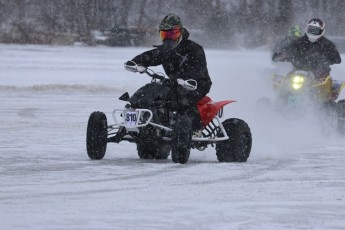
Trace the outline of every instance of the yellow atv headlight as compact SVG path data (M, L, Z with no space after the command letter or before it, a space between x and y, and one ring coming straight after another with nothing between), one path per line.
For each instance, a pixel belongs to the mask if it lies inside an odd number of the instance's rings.
M301 76L295 75L297 76L293 76L291 80L291 85L293 89L298 90L303 86L304 80L305 80L303 76Z

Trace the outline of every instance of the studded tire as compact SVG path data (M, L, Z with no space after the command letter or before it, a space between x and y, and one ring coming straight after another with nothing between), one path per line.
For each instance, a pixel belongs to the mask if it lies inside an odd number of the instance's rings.
M187 163L188 160L190 155L192 136L192 119L187 116L180 116L177 120L173 131L172 146L172 159L174 163L178 163L182 164Z
M344 135L345 135L345 100L339 100L336 105L337 112L338 116L338 123L337 130L339 134Z
M216 152L217 158L219 162L246 162L250 154L251 149L252 145L252 137L250 129L246 122L240 119L234 118L225 120L222 124L226 132L230 139L216 143ZM223 134L219 135L223 137Z
M87 132L87 136L86 140L87 144L87 153L90 159L95 160L99 160L103 158L105 154L107 145L107 120L106 115L102 112L97 111L92 113L91 114L88 121Z

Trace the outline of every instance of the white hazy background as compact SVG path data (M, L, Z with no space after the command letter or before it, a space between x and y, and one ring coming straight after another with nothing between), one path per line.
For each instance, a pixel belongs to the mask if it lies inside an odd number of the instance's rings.
M123 63L149 48L72 47L0 45L0 229L201 229L345 229L345 138L336 135L324 136L315 118L310 116L287 120L275 113L260 114L256 107L256 100L261 97L274 98L270 80L273 73L279 71L270 60L269 50L205 50L213 85L209 96L214 100L234 99L238 101L226 107L223 119L236 117L245 120L251 128L253 139L252 151L247 163L218 163L214 150L211 146L204 151L192 150L189 162L184 165L172 163L171 158L162 161L140 160L137 154L135 144L123 142L119 144L109 143L104 160L91 161L86 154L86 131L88 116L94 111L102 111L108 116L108 123L112 123L111 113L114 108L123 108L124 102L118 101L118 97L127 91L131 94L138 88L151 80L148 76L129 72L123 68ZM345 64L331 66L333 79L345 80ZM157 71L162 71L161 67L153 67Z

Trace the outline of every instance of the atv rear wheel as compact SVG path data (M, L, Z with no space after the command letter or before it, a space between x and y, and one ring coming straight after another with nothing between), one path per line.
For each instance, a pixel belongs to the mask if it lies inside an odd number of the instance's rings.
M229 139L224 141L218 142L216 145L216 152L217 158L219 162L246 162L248 157L249 157L252 145L252 138L249 126L248 127L247 123L240 119L233 118L225 120L222 124L225 129ZM220 135L223 136L223 134Z
M107 145L107 120L106 115L102 112L96 111L91 114L88 121L87 132L87 152L90 159L95 160L99 160L103 158L105 154Z
M173 162L183 164L187 162L189 158L190 154L191 147L192 133L192 119L186 116L181 116L179 117L178 117L173 131L172 146L172 158Z
M170 153L171 149L170 145L168 144L162 144L144 143L137 143L137 147L138 155L141 159L167 159Z
M339 121L338 116L337 105L335 102L331 101L326 101L328 102L323 103L321 109L322 109L320 114L319 112L320 117L320 121L322 133L323 135L328 136L334 134L334 133L338 128L338 123Z
M345 135L345 100L339 100L336 105L337 112L338 116L338 123L337 130L339 134Z

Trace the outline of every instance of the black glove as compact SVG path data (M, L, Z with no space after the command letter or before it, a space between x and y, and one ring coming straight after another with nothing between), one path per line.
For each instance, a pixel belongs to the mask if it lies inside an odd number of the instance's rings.
M274 53L272 57L272 60L275 62L282 62L286 61L289 62L290 60L290 59L286 52L281 52L279 53Z

